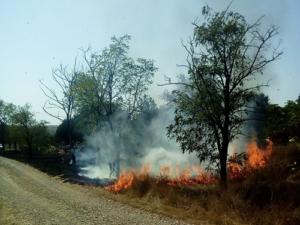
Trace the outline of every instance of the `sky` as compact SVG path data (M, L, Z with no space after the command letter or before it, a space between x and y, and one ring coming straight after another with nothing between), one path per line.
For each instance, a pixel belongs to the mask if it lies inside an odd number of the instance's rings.
M46 120L53 124L60 123L43 112L42 107L46 99L40 88L40 80L55 88L51 76L52 70L62 64L72 66L76 56L80 56L80 48L85 48L89 46L96 50L100 50L109 45L111 37L127 34L132 36L130 55L135 58L140 57L153 59L158 69L154 78L154 83L148 93L159 102L164 88L156 85L165 81L165 75L175 79L177 75L185 71L176 65L185 63L186 54L180 42L187 40L193 31L192 21L202 21L201 12L202 7L207 4L215 10L224 10L232 0L130 0L32 0L0 0L0 99L19 105L30 103L34 112L39 120ZM233 0L231 9L240 13L245 16L248 22L254 22L260 15L265 15L265 23L279 26L279 36L273 42L281 41L281 48L284 52L280 59L266 68L266 75L271 78L270 87L264 91L269 95L271 102L282 105L288 100L295 100L300 93L300 64L299 60L300 48L300 0Z

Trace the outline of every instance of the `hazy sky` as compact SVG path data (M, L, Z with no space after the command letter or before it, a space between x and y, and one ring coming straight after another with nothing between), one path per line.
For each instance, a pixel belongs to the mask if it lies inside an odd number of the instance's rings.
M155 76L155 81L150 92L154 98L158 98L163 92L163 88L155 85L164 81L164 75L174 77L182 71L175 65L185 63L185 53L181 45L181 40L186 40L192 33L193 27L191 23L198 17L201 22L201 7L207 3L216 10L225 9L230 1L220 0L120 0L35 0L18 0L0 0L0 99L20 105L30 102L38 119L45 119L54 124L59 123L45 114L41 108L46 99L40 89L39 80L52 84L51 77L51 71L61 63L69 65L73 64L75 56L80 54L79 48L90 45L95 49L100 50L110 43L110 38L114 35L119 36L127 33L132 36L131 47L131 56L136 57L153 58L159 68ZM281 59L268 67L266 73L272 78L271 85L266 91L273 103L283 104L289 99L296 99L300 92L300 64L299 60L300 48L300 0L234 0L231 8L243 14L249 22L253 21L261 15L266 15L265 21L280 26L280 33L279 37L282 41L282 47L284 54Z

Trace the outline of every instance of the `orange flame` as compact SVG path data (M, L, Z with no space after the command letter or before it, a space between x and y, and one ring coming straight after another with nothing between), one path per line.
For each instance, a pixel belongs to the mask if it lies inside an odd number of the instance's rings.
M104 188L107 190L114 192L119 192L123 190L125 190L132 186L134 179L144 180L149 174L151 170L151 169L150 165L146 164L139 170L134 170L122 171L117 181L113 184L106 187Z
M160 171L159 176L156 176L158 182L162 181L166 182L169 186L190 185L199 185L197 184L206 185L215 184L219 181L214 175L206 171L199 166L193 165L182 169L178 165L173 167L171 166L165 165L160 167ZM258 147L255 140L252 140L247 146L247 160L242 164L236 162L232 162L228 164L229 178L233 180L238 179L244 178L248 172L252 169L258 169L266 166L268 160L272 152L272 147L273 143L269 140L267 140L267 146L264 150ZM136 170L128 170L122 171L117 181L113 184L106 187L105 189L116 193L129 188L133 185L135 179L141 181L145 180L147 177L151 176L151 166L147 164Z
M216 183L217 179L211 174L205 171L199 166L192 166L185 168L181 170L179 166L172 167L165 165L166 166L161 166L160 171L160 175L156 177L158 182L163 181L167 184L171 186L186 185L194 185L201 184L206 185ZM151 166L147 165L138 170L123 171L115 183L106 187L105 189L116 193L127 189L132 186L135 179L141 181L145 180L145 178L149 177L151 173Z
M242 164L235 162L231 162L228 164L229 178L233 180L244 178L249 171L255 169L259 169L265 167L270 157L272 152L273 144L271 140L267 138L267 144L266 148L263 149L258 147L256 142L254 139L247 144L247 161Z
M247 162L250 167L255 169L257 168L261 168L266 166L268 159L269 159L272 152L272 148L273 144L271 140L267 139L267 147L264 149L259 148L256 143L255 140L252 140L247 146L247 152L248 158Z

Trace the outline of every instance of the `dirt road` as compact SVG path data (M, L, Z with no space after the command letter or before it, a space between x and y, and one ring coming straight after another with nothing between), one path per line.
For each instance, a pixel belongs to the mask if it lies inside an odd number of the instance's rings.
M101 195L89 192L88 189L77 186L79 185L66 184L59 180L49 176L29 166L13 160L0 157L0 224L35 224L39 225L48 224L72 225L79 224L85 225L92 224L115 225L120 224L143 224L147 225L178 224L186 224L186 223L131 207L127 205L111 200Z

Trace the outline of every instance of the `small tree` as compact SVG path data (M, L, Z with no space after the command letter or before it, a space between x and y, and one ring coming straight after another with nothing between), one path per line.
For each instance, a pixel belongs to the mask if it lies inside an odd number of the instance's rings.
M28 153L28 157L32 160L34 147L38 147L38 144L41 144L41 137L43 138L44 143L48 142L46 138L45 137L49 135L47 135L47 131L45 126L45 122L37 122L32 111L31 110L31 106L28 103L23 106L18 107L16 111L13 116L13 121L16 128L20 135L23 139L26 145Z
M271 41L277 34L277 28L273 26L260 30L262 17L252 24L248 24L243 16L238 13L227 10L215 13L208 7L204 7L202 12L206 22L199 24L194 23L194 34L188 45L184 45L188 55L187 62L188 76L181 81L173 84L180 84L182 88L174 91L176 107L174 123L168 127L168 134L180 143L183 151L197 151L200 161L216 162L219 168L222 186L227 187L227 166L228 146L231 141L241 133L241 128L247 118L245 117L249 111L248 103L254 95L263 85L254 82L257 74L262 73L267 64L275 60L283 53L276 48L271 50Z

